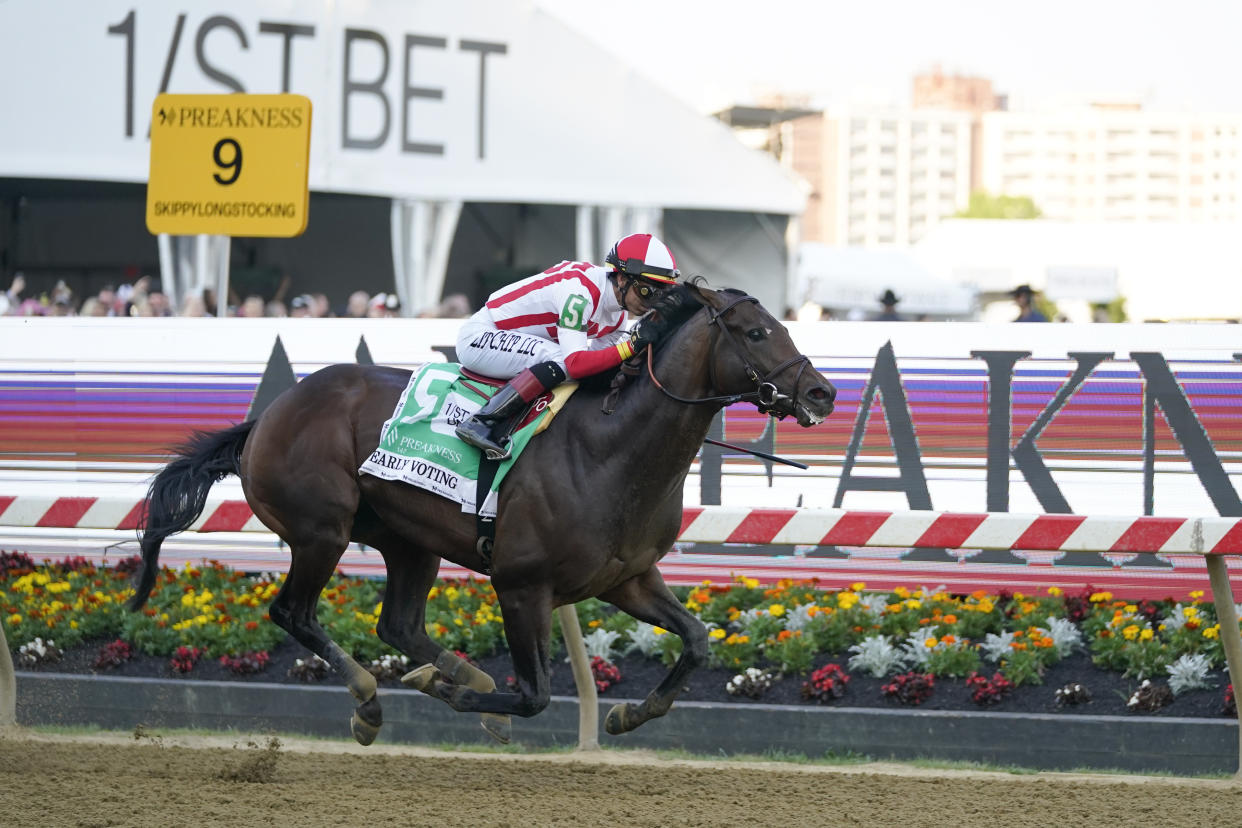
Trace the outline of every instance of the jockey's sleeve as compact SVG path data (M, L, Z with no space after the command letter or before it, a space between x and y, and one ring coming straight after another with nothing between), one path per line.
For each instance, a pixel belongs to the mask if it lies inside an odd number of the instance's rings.
M624 359L628 359L634 353L627 338L607 347L592 351L586 332L558 326L557 333L567 374L571 380L593 375L618 366Z

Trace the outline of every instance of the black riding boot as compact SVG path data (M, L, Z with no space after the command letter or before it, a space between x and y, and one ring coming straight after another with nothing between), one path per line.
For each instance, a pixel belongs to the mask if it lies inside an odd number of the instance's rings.
M483 451L490 460L503 460L510 456L508 440L526 407L546 391L564 380L565 373L556 362L546 362L524 370L499 389L491 399L474 415L460 424L454 431L459 439Z

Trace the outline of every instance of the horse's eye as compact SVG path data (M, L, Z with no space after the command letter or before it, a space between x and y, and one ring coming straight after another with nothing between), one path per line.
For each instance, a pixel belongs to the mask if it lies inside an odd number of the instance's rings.
M756 342L761 341L767 337L768 331L762 328L755 328L748 331L746 335L751 341Z

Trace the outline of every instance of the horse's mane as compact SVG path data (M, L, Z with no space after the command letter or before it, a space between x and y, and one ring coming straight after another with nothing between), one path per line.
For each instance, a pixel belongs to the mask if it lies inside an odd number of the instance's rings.
M700 310L706 303L701 294L707 283L704 277L696 275L671 287L664 295L669 297L670 301L665 301L663 296L652 313L664 320L663 310L672 309L667 319L670 330L663 343L675 336L676 331ZM637 368L646 357L646 350L615 369L587 377L580 381L582 390L618 393L627 383L627 374L631 376L637 373Z

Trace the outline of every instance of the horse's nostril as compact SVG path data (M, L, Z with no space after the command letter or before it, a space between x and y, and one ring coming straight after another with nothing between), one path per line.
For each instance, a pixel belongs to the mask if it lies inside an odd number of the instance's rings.
M810 400L817 403L832 403L836 395L835 389L830 386L828 387L815 387L808 391L807 395Z

